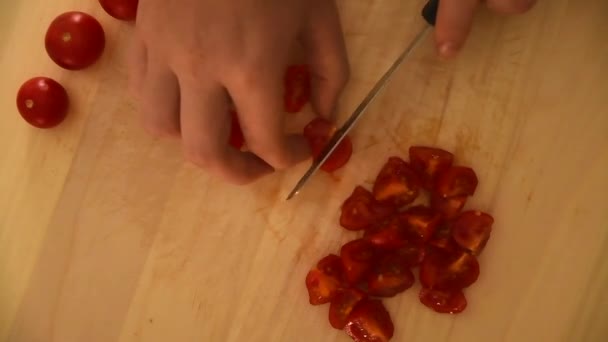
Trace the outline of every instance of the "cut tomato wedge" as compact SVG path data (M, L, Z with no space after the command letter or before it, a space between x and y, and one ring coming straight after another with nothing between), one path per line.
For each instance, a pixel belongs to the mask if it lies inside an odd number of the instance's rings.
M436 179L436 175L446 170L452 165L454 157L453 154L442 149L423 146L413 146L409 148L409 160L414 170L417 171L421 179L422 186L428 190L432 189Z
M365 293L353 288L346 288L339 292L330 303L329 314L329 321L332 327L336 329L343 329L347 322L348 317L358 303L366 297Z
M301 111L305 105L309 102L311 94L311 77L308 65L302 64L288 66L284 78L284 85L285 89L284 98L284 103L285 111L291 113L296 113Z
M379 260L368 277L368 292L371 296L380 297L392 297L408 289L413 285L415 280L413 274L409 268L409 260L405 260L401 255L394 253L387 253Z
M366 231L364 235L364 238L376 247L382 249L387 250L398 249L406 246L408 242L405 230L401 221L398 217L396 217L377 226L373 226Z
M377 202L369 190L367 190L361 186L357 186L349 197L342 205L341 210L340 222L341 226L349 230L361 230L369 228L374 222L382 221L392 215L397 209L393 206Z
M420 280L423 286L430 289L447 290L456 290L465 288L471 285L478 279L479 273L479 265L477 259L472 255L467 252L463 251L453 254L443 250L434 250L426 254L420 269Z
M435 193L442 198L449 198L459 196L473 196L478 184L478 179L473 169L467 167L457 166L453 166L438 175L437 181L435 185Z
M304 129L303 134L307 140L312 153L313 158L317 159L336 131L335 125L329 121L323 118L317 117L307 124ZM321 167L323 171L331 173L343 167L351 158L353 150L352 142L349 136L345 136Z
M364 278L371 268L375 257L375 252L372 244L363 239L358 239L349 242L342 246L340 253L346 276L346 278L350 284L357 284Z
M371 299L367 299L359 302L349 316L344 331L356 342L387 342L393 337L394 331L394 326L392 321L388 312L380 300Z
M316 267L310 270L305 281L309 296L309 302L313 305L320 305L330 302L335 296L345 283L343 264L341 258L334 254L330 254L319 261Z
M439 313L457 314L465 310L467 306L467 301L465 295L461 290L447 291L441 291L432 289L422 288L419 294L419 298L421 303Z
M419 243L426 242L430 240L441 221L441 216L429 208L421 205L410 208L401 214L400 218L404 225L408 238L412 241Z
M459 245L473 253L475 255L479 255L486 245L491 233L494 221L493 217L488 214L478 211L466 211L461 214L454 222L451 230L453 239Z
M398 157L390 157L379 173L373 187L373 194L376 200L383 202L392 202L399 206L405 205L414 201L418 195L420 186L418 177L412 168L404 161Z
M446 198L441 197L435 194L431 194L431 207L435 212L440 213L445 220L452 220L457 217L464 207L466 203L468 196L458 196Z

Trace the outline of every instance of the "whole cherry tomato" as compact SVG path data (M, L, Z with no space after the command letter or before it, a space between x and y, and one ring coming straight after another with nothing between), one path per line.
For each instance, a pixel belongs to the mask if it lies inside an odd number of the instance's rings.
M60 15L52 21L47 31L45 39L45 47L48 54L53 61L61 67L70 70L78 70L83 69L95 63L102 54L105 47L105 36L103 28L95 18L88 14L76 11L71 11Z
M30 124L35 127L42 128L50 128L58 125L64 120L67 114L69 103L69 99L66 91L63 86L56 81L46 77L35 77L25 82L19 89L16 100L18 109L22 117Z
M100 3L104 10L111 16L117 19L125 21L134 21L136 17L138 6L138 0L99 0Z

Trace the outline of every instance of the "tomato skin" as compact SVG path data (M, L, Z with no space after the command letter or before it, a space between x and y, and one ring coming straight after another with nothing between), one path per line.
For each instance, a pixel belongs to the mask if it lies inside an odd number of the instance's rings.
M367 241L363 239L357 239L344 244L341 249L340 254L343 263L347 281L354 285L360 282L367 274L371 268L375 258L375 252L372 245Z
M483 250L487 243L490 237L494 221L493 217L488 214L478 211L465 211L453 223L451 231L454 241L463 248L468 250L475 255L479 255Z
M19 111L23 119L31 125L35 127L45 129L54 127L63 122L67 115L69 104L69 98L67 92L61 84L51 78L43 77L36 77L26 81L20 88L17 95L16 102Z
M336 329L343 329L347 322L348 317L356 305L362 300L366 298L366 295L362 292L353 288L347 288L340 291L331 301L329 311L329 321L332 327Z
M435 194L442 198L449 198L459 196L473 196L478 184L478 179L473 169L467 167L457 166L453 166L438 175L437 181L435 185Z
M138 0L99 0L101 6L108 14L116 19L126 21L134 21L136 18L138 6Z
M95 18L88 14L76 11L72 11L61 14L52 21L47 31L45 38L45 48L50 58L59 66L68 70L79 70L90 66L96 62L102 54L105 47L105 36L104 31L101 25Z
M420 281L425 288L441 290L452 290L463 289L470 286L477 281L479 274L479 265L477 259L472 255L467 252L463 251L456 253L449 253L445 250L435 250L426 254L420 268Z
M237 113L235 111L231 111L231 132L229 140L229 144L237 150L241 150L244 145L244 136L242 131L240 125Z
M397 217L396 217L383 223L372 227L365 232L364 238L377 248L384 250L390 250L399 249L405 247L408 243L406 233L401 220Z
M392 297L410 288L415 282L414 276L408 266L409 260L404 259L401 255L394 253L386 253L374 267L368 278L368 292L371 296L380 297Z
M299 113L310 99L311 93L311 86L310 71L308 65L302 64L288 66L284 78L285 93L284 94L284 107L286 112L291 113Z
M317 117L307 124L304 128L303 134L307 140L312 153L313 158L317 159L336 131L335 125L329 121L323 118ZM352 141L349 136L345 136L332 153L326 160L321 167L322 170L329 173L333 172L343 167L351 158L353 151Z
M308 272L305 282L309 296L309 303L312 305L319 305L329 303L338 293L345 284L344 277L344 271L341 258L334 254L330 254L319 261L316 266Z
M438 213L446 220L452 220L458 216L464 207L469 196L458 196L446 198L443 198L433 193L431 196L431 208Z
M442 149L423 146L413 146L409 148L409 159L413 169L417 171L422 181L422 185L426 190L431 190L436 179L436 175L446 170L452 165L454 157L453 154Z
M439 313L457 314L465 310L467 306L467 301L465 295L461 290L449 291L442 291L424 288L422 288L419 294L419 298L421 303Z
M372 192L377 201L384 202L391 202L398 206L402 206L413 202L419 194L419 180L416 174L407 163L400 158L393 155L385 164L380 171L375 181Z
M396 210L395 206L379 203L376 201L371 192L361 186L357 186L343 204L341 208L340 225L346 229L351 230L363 230L368 228L375 222L384 220L393 214Z
M441 216L429 208L421 205L410 208L401 214L400 217L406 228L407 234L411 241L414 241L420 243L426 242L430 240L441 221Z
M349 316L344 331L356 342L387 342L393 337L394 331L394 326L392 321L388 312L380 300L370 299L366 299L359 302Z

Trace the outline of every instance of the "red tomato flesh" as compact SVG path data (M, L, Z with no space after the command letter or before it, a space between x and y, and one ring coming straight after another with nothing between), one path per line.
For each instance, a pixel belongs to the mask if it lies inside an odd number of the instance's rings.
M421 177L422 185L426 190L431 190L436 179L436 175L446 170L452 165L454 157L452 153L438 148L427 147L423 146L412 146L409 150L409 154L410 162L414 170L418 172L419 176Z
M379 173L373 187L373 193L376 200L383 202L392 202L400 206L408 204L415 200L419 193L419 181L418 177L408 164L399 157L390 157Z
M35 77L25 82L20 88L17 95L16 103L19 111L23 119L31 125L38 128L52 128L62 123L67 115L69 104L69 100L68 95L64 87L55 80L45 77Z
M464 251L457 253L448 253L444 250L436 250L426 254L420 269L420 280L423 286L430 289L447 290L463 289L471 285L478 279L479 273L479 265L477 259L472 255Z
M457 314L465 310L467 306L467 301L465 295L461 290L447 291L442 291L424 288L422 288L419 294L419 298L421 303L439 313Z
M402 213L400 217L406 228L407 234L411 241L419 242L420 243L429 241L440 223L441 223L441 216L429 208L424 206L414 206Z
M446 220L451 220L457 217L465 205L468 197L466 196L458 196L447 198L443 198L435 194L431 194L431 208L442 216Z
M346 199L341 208L340 225L346 229L351 230L361 230L369 228L374 222L381 221L392 215L397 209L393 206L377 202L371 193L371 192L361 186L357 186L349 197Z
M368 292L371 296L380 297L392 297L408 289L413 285L415 280L413 274L409 268L409 261L404 259L401 255L393 253L386 253L374 267L368 278Z
M491 215L477 211L466 211L461 214L454 222L451 230L453 239L459 245L473 253L475 255L479 255L486 245L491 233L494 220Z
M367 296L364 293L354 288L347 288L340 291L333 299L330 304L329 313L329 321L332 327L339 329L343 329L347 322L348 317L356 305Z
M473 196L478 184L478 179L475 173L471 168L459 166L455 166L448 169L440 174L439 175L435 187L435 193L442 198L449 198L459 196Z
M398 217L392 219L387 221L382 224L372 227L365 232L364 238L377 248L387 250L398 249L406 246L408 243L406 232L401 221Z
M284 94L284 103L285 111L292 113L300 112L310 99L311 93L311 84L310 73L308 65L298 64L300 65L290 65L287 69L284 78L285 93Z
M116 19L127 21L135 21L138 7L138 0L99 0L102 7L108 14Z
M45 47L48 54L53 61L61 67L70 70L79 70L90 66L96 62L100 57L105 47L105 36L103 28L95 18L88 14L76 11L63 13L52 21L47 31L45 39Z
M317 305L328 303L333 299L344 284L344 271L341 258L334 254L330 254L319 261L316 267L308 272L305 283L308 291L310 304Z
M367 299L359 302L349 316L344 331L356 342L387 342L393 337L394 331L394 326L392 321L388 312L380 300L371 299Z
M313 158L317 159L325 147L336 132L336 126L328 120L318 117L305 126L303 134L307 140L311 149ZM353 149L351 140L349 136L345 136L320 168L324 171L331 173L343 167L350 159L352 155Z
M342 246L340 254L346 275L346 278L350 284L357 284L364 278L371 268L374 260L375 254L372 244L363 239L358 239L349 242Z

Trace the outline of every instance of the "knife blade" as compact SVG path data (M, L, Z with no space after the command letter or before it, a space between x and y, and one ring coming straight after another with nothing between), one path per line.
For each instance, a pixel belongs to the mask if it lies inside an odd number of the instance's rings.
M439 0L429 0L422 10L422 16L428 24L422 29L396 59L383 75L377 82L343 125L334 134L319 156L300 179L289 194L286 200L289 200L297 195L310 178L314 175L331 155L339 144L355 125L362 115L377 96L382 91L399 67L411 54L427 34L430 28L435 25L436 16L439 3Z

